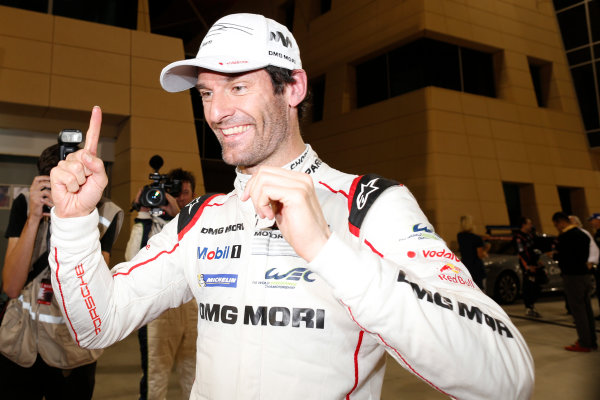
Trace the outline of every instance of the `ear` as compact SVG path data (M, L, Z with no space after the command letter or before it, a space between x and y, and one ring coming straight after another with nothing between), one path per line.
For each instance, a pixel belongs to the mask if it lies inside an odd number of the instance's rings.
M303 101L307 94L307 77L306 72L302 69L292 70L292 77L294 78L294 82L287 85L288 95L288 103L291 107L295 107Z

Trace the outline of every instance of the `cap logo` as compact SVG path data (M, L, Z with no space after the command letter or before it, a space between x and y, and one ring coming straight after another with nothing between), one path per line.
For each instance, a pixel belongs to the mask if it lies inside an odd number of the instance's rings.
M281 32L277 31L278 32L270 32L270 40L273 41L277 41L275 42L281 41L282 45L287 48L288 47L292 47L292 41Z
M229 23L215 23L211 28L207 34L205 39L215 35L218 35L233 30L241 32L246 34L251 35L253 30L251 27L235 24Z

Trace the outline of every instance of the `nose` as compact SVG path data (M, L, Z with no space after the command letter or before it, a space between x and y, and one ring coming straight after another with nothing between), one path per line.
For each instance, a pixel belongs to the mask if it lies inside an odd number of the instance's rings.
M232 103L225 94L221 93L213 93L210 103L204 105L205 109L205 117L207 121L211 125L215 123L220 123L233 115L235 111Z

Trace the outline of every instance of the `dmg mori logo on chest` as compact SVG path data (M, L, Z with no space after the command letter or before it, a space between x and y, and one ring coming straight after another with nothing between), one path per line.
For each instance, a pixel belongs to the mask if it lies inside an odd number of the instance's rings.
M242 245L231 245L233 246L215 247L217 248L199 247L197 249L197 258L204 260L212 260L229 259L240 258Z

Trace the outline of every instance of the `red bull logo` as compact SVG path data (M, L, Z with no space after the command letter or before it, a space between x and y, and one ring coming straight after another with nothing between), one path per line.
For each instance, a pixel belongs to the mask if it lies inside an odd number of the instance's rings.
M452 264L448 263L447 262L440 270L440 272L450 271L456 274L460 274L462 272L461 269Z

